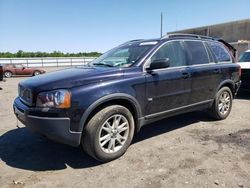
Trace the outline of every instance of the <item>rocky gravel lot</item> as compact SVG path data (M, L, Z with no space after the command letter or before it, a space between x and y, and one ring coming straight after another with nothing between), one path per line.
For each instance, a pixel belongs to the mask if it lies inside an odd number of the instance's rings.
M213 121L207 117L205 113L201 112L195 112L174 117L143 127L141 131L135 138L133 143L124 156L117 160L104 164L98 162L88 156L79 148L74 148L53 142L35 134L26 129L20 122L17 122L12 110L12 103L17 94L17 86L18 82L27 77L11 78L0 84L3 90L0 90L0 187L102 187L123 188L134 187L188 187L192 188L197 187L243 187L250 188L250 93L241 93L234 101L233 108L231 114L226 120L220 121Z

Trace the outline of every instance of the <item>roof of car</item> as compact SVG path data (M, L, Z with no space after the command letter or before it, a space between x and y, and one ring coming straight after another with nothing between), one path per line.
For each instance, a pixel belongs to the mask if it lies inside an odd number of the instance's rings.
M221 40L221 38L208 36L200 35L193 34L179 33L174 33L176 34L171 34L163 36L161 39L181 39L179 38L184 39L184 38L186 39L190 39L205 40L212 40L216 41Z
M136 44L143 43L149 43L163 41L174 39L187 39L204 40L212 40L217 41L221 38L218 38L207 36L191 34L175 33L177 34L174 34L166 35L160 38L150 39L141 39L131 40L121 45L132 43L138 43Z

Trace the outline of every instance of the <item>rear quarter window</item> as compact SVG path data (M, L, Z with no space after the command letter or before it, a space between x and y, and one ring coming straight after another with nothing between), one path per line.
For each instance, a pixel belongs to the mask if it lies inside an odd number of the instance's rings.
M228 52L223 45L217 42L208 42L208 45L211 50L214 54L218 62L220 63L227 62L225 63L229 62L232 62L231 58Z

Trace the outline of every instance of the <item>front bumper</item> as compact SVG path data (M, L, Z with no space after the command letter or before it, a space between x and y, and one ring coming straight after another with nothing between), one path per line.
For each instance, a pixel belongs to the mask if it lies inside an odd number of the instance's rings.
M70 129L70 118L64 117L43 117L31 115L32 109L27 106L21 102L20 98L16 98L13 105L14 112L17 118L27 127L34 131L51 139L52 140L69 145L74 146L79 146L80 144L81 136L81 132L72 132Z

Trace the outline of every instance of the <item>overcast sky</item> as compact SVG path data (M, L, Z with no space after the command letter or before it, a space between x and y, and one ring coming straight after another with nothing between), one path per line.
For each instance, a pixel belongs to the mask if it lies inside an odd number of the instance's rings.
M146 38L156 38L160 36L160 13L162 10L164 17L164 22L163 33L171 31L237 20L250 18L250 0L190 0L186 1L182 0L88 0L0 0L0 51L8 51L15 52L19 50L28 51L41 51L50 52L56 50L64 52L85 52L95 51L104 52L115 46L128 40Z

